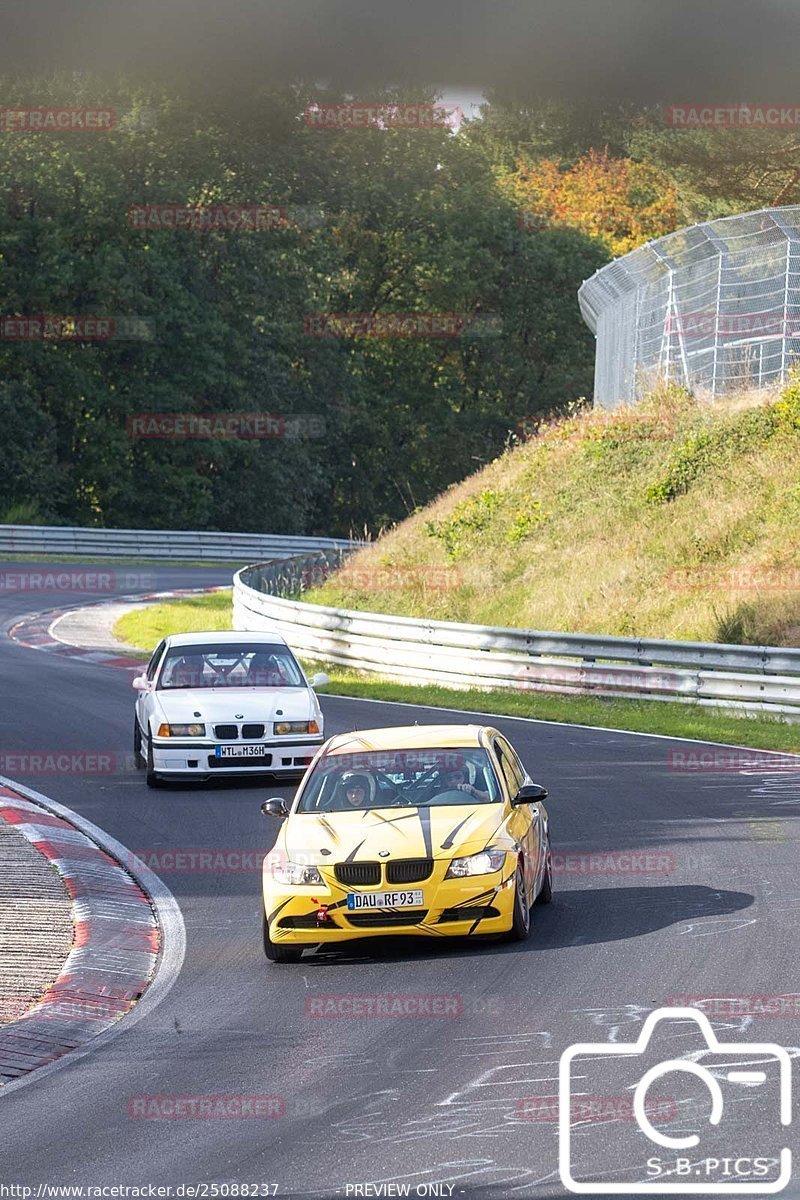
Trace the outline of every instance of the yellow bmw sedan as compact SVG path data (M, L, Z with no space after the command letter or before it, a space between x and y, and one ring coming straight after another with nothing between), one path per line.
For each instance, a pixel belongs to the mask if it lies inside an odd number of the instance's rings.
M289 809L282 798L264 801L262 812L284 819L276 841L263 866L263 944L266 957L275 962L298 961L304 947L393 934L431 937L494 934L520 941L529 935L531 906L551 899L552 875L545 788L532 781L508 740L494 728L470 725L440 725L365 730L334 736L319 749Z

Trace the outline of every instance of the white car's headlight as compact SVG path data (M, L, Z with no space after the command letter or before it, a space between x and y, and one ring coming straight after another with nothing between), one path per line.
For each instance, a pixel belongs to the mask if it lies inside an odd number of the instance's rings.
M313 865L304 865L287 860L272 865L272 876L276 882L289 885L323 885L324 882L317 867Z
M171 737L204 737L206 733L206 729L205 724L199 723L184 724L162 723L159 727L157 736L166 738Z
M447 872L445 878L459 878L477 875L491 874L501 870L506 858L506 852L502 850L487 850L477 854L452 860Z
M276 736L296 734L317 734L320 732L318 722L314 720L310 721L294 722L283 721L274 723L274 733Z

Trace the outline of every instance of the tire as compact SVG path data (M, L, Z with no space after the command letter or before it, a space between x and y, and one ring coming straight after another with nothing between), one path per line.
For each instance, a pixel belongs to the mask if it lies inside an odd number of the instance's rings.
M264 954L270 961L278 963L298 962L302 954L302 947L281 945L273 942L269 933L269 927L266 914L262 906L262 933Z
M150 788L156 789L162 786L161 781L155 773L154 766L152 740L148 737L147 746L146 769L146 785Z
M544 875L541 887L534 903L540 905L549 904L552 899L552 863L550 845L548 840L546 851L546 863Z
M531 924L530 909L525 894L524 870L521 863L518 863L515 879L515 888L512 923L507 940L517 942L526 940L529 936Z
M136 770L143 770L145 766L145 760L142 751L142 747L141 730L138 722L138 718L134 716L133 746L134 762Z

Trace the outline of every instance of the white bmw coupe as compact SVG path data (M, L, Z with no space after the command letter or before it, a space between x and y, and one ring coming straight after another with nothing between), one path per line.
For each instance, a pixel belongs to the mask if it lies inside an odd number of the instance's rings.
M323 716L313 688L328 683L328 675L318 674L309 681L285 640L277 633L210 632L175 635L164 638L155 649L144 674L133 678L133 686L139 693L135 706L134 753L137 766L146 770L146 783L155 788L165 779L208 779L216 775L266 774L285 779L300 779L323 741Z

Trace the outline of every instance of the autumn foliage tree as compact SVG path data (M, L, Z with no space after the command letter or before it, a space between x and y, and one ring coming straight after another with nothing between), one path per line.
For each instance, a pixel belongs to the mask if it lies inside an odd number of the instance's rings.
M670 232L677 227L679 219L676 189L667 176L649 164L626 158L613 158L605 151L590 150L568 167L553 159L517 163L515 170L504 174L502 184L520 205L522 227L532 229L544 226L565 226L602 239L612 256L621 255L651 239Z

